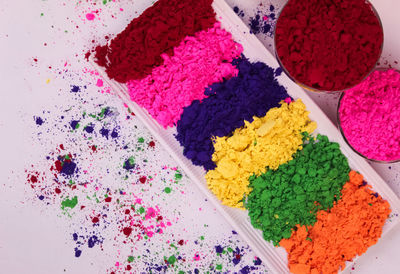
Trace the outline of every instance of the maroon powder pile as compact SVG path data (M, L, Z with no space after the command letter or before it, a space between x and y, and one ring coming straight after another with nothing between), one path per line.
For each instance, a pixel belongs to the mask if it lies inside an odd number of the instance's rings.
M173 48L178 45L184 37L193 35L198 31L207 29L213 26L216 21L214 11L211 5L213 0L159 0L152 6L143 12L139 17L132 20L125 30L120 33L107 45L101 46L97 46L95 50L95 59L97 64L106 68L106 72L111 79L124 83L130 80L141 79L150 73L154 67L162 64L163 60L160 55L164 53L171 55L173 54Z
M329 91L345 89L360 83L374 67L380 56L383 40L383 31L379 20L375 14L370 3L364 0L289 0L278 19L275 35L275 39L277 54L281 62L289 74L297 81L307 86L315 89Z

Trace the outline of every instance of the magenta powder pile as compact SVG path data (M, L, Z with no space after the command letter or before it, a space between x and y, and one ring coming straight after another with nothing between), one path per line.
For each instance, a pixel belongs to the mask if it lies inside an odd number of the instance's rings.
M341 101L339 111L339 117L343 133L351 146L360 153L370 159L382 161L394 161L400 159L400 73L392 69L382 71L374 71L364 82L345 92Z
M153 69L151 74L142 79L129 81L127 84L131 98L135 102L148 111L150 115L164 127L173 126L179 119L184 107L189 106L193 100L201 100L207 96L204 93L205 88L214 83L219 82L237 75L238 69L230 63L242 54L242 46L232 40L231 34L220 28L220 23L216 23L214 27L207 30L198 32L193 36L187 36L178 46L174 48L173 57L162 53L163 64Z

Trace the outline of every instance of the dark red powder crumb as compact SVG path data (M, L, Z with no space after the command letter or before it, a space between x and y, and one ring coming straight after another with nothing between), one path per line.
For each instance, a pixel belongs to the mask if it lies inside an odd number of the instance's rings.
M95 50L95 57L97 64L106 68L107 73L110 78L123 83L129 80L141 79L152 71L152 68L162 64L161 54L165 53L170 55L173 54L173 48L179 44L184 37L191 35L201 30L207 29L213 26L216 21L214 11L211 6L213 0L159 0L154 5L143 12L139 17L132 20L125 30L116 36L108 45L102 46L97 46Z
M131 234L132 230L132 228L130 227L127 227L123 228L123 231L124 235L128 236L127 237Z
M98 223L99 222L99 218L97 217L93 217L92 219L92 223Z
M111 202L112 198L111 197L107 197L106 199L105 197L105 202Z
M143 177L140 177L139 181L143 184L145 183L147 179L146 176L141 176Z
M320 90L330 91L346 89L359 83L372 70L380 56L383 40L383 31L379 19L375 16L371 4L364 0L290 0L282 11L277 23L275 35L277 53L283 65L291 76L304 85Z

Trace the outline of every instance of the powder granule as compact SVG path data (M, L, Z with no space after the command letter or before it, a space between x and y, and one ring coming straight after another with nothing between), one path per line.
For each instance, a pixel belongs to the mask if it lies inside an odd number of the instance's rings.
M342 192L342 198L335 204L331 210L318 212L317 221L314 225L307 228L304 226L297 226L297 231L294 231L290 239L283 239L280 243L288 253L290 271L295 274L316 273L337 273L340 269L344 270L346 261L351 261L355 256L364 254L370 246L376 244L382 233L382 228L391 211L389 203L383 199L370 189L370 186L363 182L363 176L352 170L349 177L350 179L344 186Z
M215 168L215 164L212 160L212 155L214 151L212 140L213 137L221 137L229 135L237 128L244 126L244 121L252 121L253 116L261 117L265 116L268 110L274 107L278 107L280 102L289 96L283 86L281 86L275 77L275 70L261 62L251 63L246 58L241 58L233 61L239 71L238 76L222 82L214 84L205 91L207 97L201 101L197 100L193 101L191 105L185 108L180 119L177 123L177 133L176 138L184 148L183 154L191 160L193 164L202 166L207 170Z
M345 92L341 101L339 111L339 117L343 133L351 146L362 154L371 159L386 161L399 160L400 158L400 73L392 69L384 71L375 71L364 81L355 87Z
M217 137L214 146L215 151L213 155L212 159L216 164L216 169L208 171L206 175L207 184L210 189L222 202L225 205L242 208L243 206L242 200L244 196L249 194L249 177L253 174L259 175L260 173L265 172L266 168L277 170L278 166L291 160L293 155L297 150L302 148L302 132L312 132L316 129L317 125L308 118L309 113L300 98L292 104L282 103L280 107L270 109L264 117L260 118L255 117L252 123L245 121L245 127L235 130L232 136L228 137Z
M215 13L211 5L213 0L159 0L152 6L144 11L139 17L132 20L125 30L120 33L107 45L96 47L95 59L98 64L106 68L106 72L110 79L114 79L119 82L124 83L130 80L140 79L151 73L153 67L161 65L163 60L160 55L163 53L171 55L174 47L178 46L185 37L193 35L198 31L205 30L212 27L216 21L215 17Z
M316 140L304 132L305 138L309 138L308 143L303 144L303 149L298 151L292 160L279 166L277 170L269 170L259 176L251 176L249 187L252 189L245 202L245 206L249 211L249 215L253 226L262 230L264 239L277 245L281 239L290 237L293 229L297 224L306 225L313 225L316 221L317 210L331 208L336 200L340 198L342 186L348 181L350 169L346 158L339 149L339 144L330 142L326 136L318 135Z
M162 65L153 69L152 73L143 79L130 81L127 85L129 89L131 99L147 110L153 118L157 120L163 127L173 126L180 117L184 107L188 106L194 100L201 100L207 96L204 93L205 88L214 83L219 82L237 75L238 71L236 67L231 64L234 58L239 58L243 50L241 45L236 43L232 39L231 34L220 28L220 23L216 23L213 28L196 33L195 36L188 36L182 41L178 47L174 48L174 55L171 57L166 54L161 54L164 61Z

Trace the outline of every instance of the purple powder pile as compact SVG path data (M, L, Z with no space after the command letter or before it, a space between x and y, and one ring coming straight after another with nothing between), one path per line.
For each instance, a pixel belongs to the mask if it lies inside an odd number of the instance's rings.
M239 70L238 76L220 83L214 84L204 91L208 97L201 102L198 100L193 101L191 105L185 108L181 117L177 124L177 133L176 138L184 148L184 155L191 160L193 164L202 166L207 170L214 169L216 165L212 160L212 155L214 152L212 137L221 137L229 135L237 128L244 126L244 121L252 121L254 116L260 117L265 116L266 112L271 108L279 106L279 102L289 97L284 87L279 84L275 77L275 70L263 63L251 63L245 58L241 58L233 61Z

